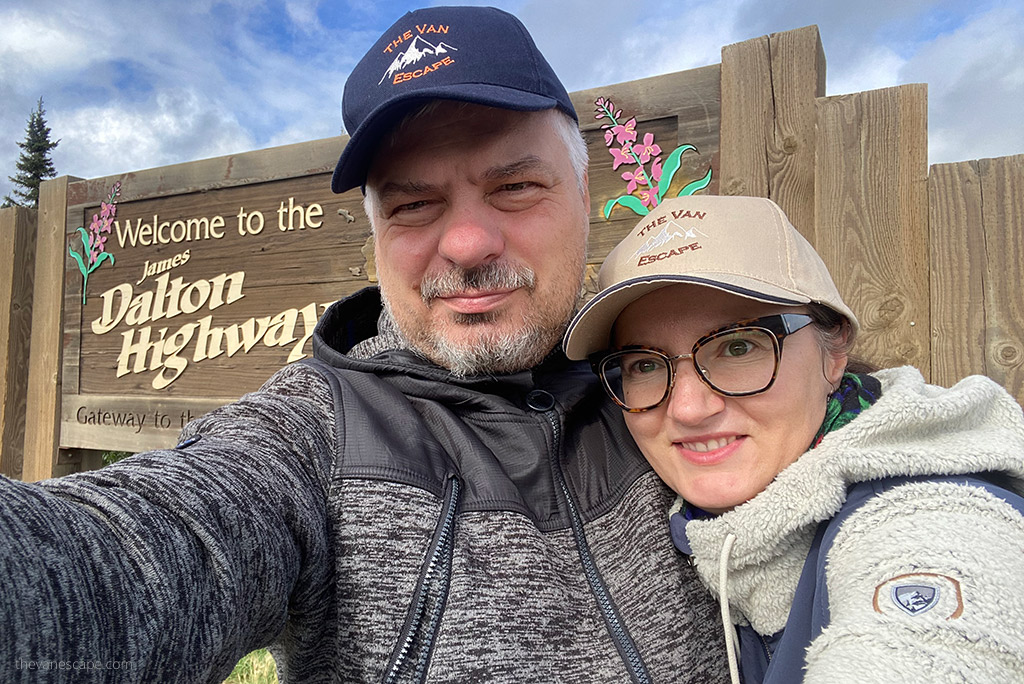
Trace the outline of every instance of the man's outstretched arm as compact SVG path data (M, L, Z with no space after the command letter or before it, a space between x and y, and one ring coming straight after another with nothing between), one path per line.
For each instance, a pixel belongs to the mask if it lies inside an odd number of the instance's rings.
M79 681L222 681L242 655L271 641L284 628L293 587L328 582L326 498L334 440L330 393L326 383L307 366L297 364L275 375L262 390L205 416L185 429L193 444L180 449L139 454L102 470L31 484L3 480L0 484L0 679L7 681L66 680Z

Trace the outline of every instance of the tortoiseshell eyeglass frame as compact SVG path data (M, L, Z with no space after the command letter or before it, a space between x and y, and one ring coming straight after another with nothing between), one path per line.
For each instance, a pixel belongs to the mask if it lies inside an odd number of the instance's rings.
M777 378L784 338L813 323L812 316L795 313L784 313L738 321L711 331L697 340L688 354L670 355L658 348L641 345L628 345L623 347L595 352L587 356L593 372L599 376L606 392L616 404L626 412L637 413L654 409L661 405L671 394L675 378L675 361L690 357L698 377L711 389L721 395L731 397L745 397L762 393L771 388ZM770 379L765 386L758 389L738 392L726 391L716 387L707 375L707 371L696 362L696 354L699 349L715 339L740 330L762 330L768 333L773 341L774 351L774 368ZM658 402L645 407L628 407L617 397L605 373L607 363L624 354L638 351L646 351L662 357L668 369L668 378L664 394Z

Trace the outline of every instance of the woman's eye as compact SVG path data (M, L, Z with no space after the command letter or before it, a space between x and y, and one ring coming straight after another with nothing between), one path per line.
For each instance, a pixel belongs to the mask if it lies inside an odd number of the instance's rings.
M723 352L725 356L734 357L742 356L750 352L753 348L753 343L745 339L735 339L726 343Z
M655 359L639 359L627 363L625 369L628 375L633 376L640 376L657 372L662 368L664 364Z

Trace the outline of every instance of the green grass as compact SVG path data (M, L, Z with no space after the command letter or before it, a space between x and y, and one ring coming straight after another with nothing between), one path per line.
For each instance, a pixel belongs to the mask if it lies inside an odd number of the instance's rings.
M248 654L239 661L228 678L224 680L224 684L278 684L275 662L269 652L265 649L259 649Z

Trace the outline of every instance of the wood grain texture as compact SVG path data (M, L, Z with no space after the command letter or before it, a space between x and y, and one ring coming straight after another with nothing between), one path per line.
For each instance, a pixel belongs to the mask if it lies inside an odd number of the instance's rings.
M981 183L982 217L987 259L987 268L984 281L986 356L985 374L997 381L1024 405L1024 266L1024 154L994 159L983 159L976 162Z
M0 254L0 352L4 356L0 370L0 427L2 434L0 445L0 472L9 477L20 478L22 474L30 350L34 265L37 210L19 207L0 209L0 233L6 237L7 247Z
M766 153L774 126L774 106L772 102L771 63L768 35L722 47L721 86L722 108L720 194L729 195L768 197L770 193L769 174Z
M25 453L22 478L29 482L50 477L57 453L61 387L61 366L63 339L63 288L66 253L65 248L65 227L68 187L73 178L66 176L41 183L36 248L30 363L26 414Z
M929 181L931 241L931 301L933 340L932 357L933 381L946 387L971 374L985 374L1003 385L1019 402L1024 403L1024 205L1024 154L932 166Z
M818 100L818 130L816 150L816 247L830 269L844 299L859 318L862 330L855 353L882 366L913 364L930 377L929 249L928 240L926 85L915 84Z
M721 194L769 197L778 203L798 230L814 245L816 238L814 232L815 188L814 162L816 126L816 98L824 95L825 58L817 26L803 28L761 37L724 47L722 53Z
M976 161L931 166L929 177L930 279L932 344L931 353L933 383L948 387L969 374L986 372L985 295L985 281L989 277L985 227L982 215L982 189Z
M816 241L815 227L815 174L816 98L825 96L825 58L817 26L805 28L769 35L771 54L771 79L775 112L773 134L766 154L769 170L769 196L779 204L794 225L813 245Z

